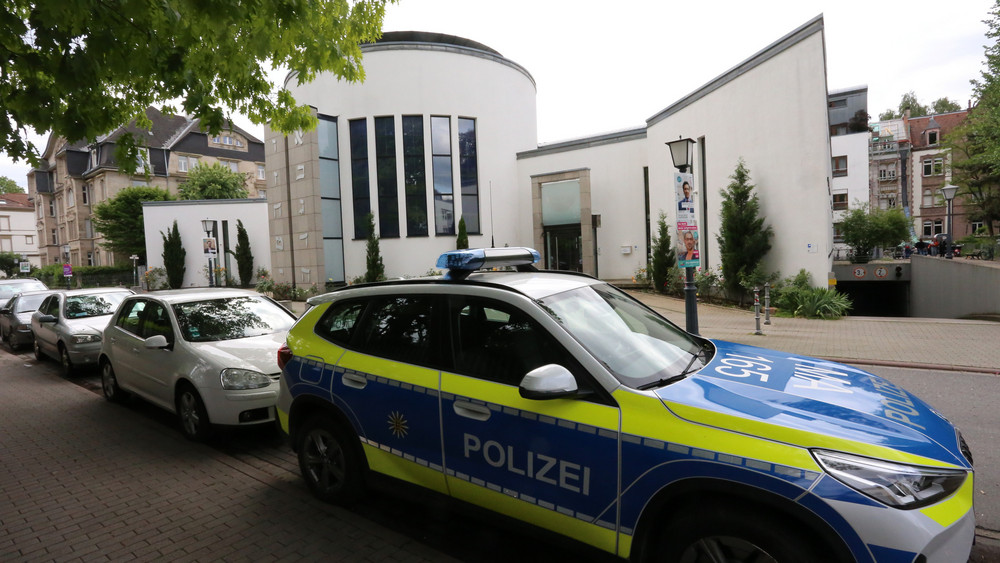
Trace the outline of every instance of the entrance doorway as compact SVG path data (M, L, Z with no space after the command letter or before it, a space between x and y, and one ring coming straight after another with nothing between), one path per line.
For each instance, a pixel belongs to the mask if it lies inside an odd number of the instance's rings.
M564 225L556 227L546 227L544 231L546 265L546 269L582 272L581 229L580 224L574 225Z

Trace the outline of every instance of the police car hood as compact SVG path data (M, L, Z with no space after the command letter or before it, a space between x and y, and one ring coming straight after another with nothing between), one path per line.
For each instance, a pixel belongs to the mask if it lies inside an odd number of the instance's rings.
M927 404L905 390L883 378L847 365L760 348L712 340L718 351L709 364L688 379L657 389L657 395L676 415L692 422L719 427L722 420L733 420L716 416L720 413L767 424L881 446L961 466L969 466L962 454L954 426ZM731 430L743 433L766 434L766 426L750 425L741 428L737 421ZM821 444L808 443L801 446L812 447Z

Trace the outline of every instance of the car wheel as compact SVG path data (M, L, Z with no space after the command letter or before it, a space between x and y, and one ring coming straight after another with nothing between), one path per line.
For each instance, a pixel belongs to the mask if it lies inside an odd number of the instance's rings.
M34 356L37 361L43 361L46 357L40 348L37 339L33 345L34 352Z
M804 561L828 561L830 556L825 557L811 544L802 538L811 536L790 520L764 511L721 502L715 502L708 504L689 505L676 511L678 515L667 522L662 533L656 535L654 548L647 561L679 563L709 563L718 561L756 563L790 563Z
M127 399L129 394L119 387L112 365L108 360L102 363L101 369L103 394L108 401L121 403Z
M61 368L64 376L69 378L75 374L76 370L72 362L67 349L61 342L59 345L59 352Z
M179 389L176 401L177 413L183 434L189 439L197 441L205 441L211 434L212 427L204 404L195 388L189 384L185 384Z
M326 502L343 505L348 505L359 499L363 493L363 467L359 452L349 434L329 416L316 416L307 421L299 433L300 439L297 450L300 470L309 488L316 497Z

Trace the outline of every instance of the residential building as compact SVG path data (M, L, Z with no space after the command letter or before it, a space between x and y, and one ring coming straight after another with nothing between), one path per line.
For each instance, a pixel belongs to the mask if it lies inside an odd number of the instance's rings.
M764 267L790 276L804 268L816 283L825 284L832 260L831 149L822 19L820 15L654 115L641 127L538 146L536 132L536 85L529 71L485 45L453 36L416 32L386 32L378 42L362 47L366 81L352 84L322 73L310 84L297 85L291 74L285 83L299 102L315 107L321 125L314 131L285 136L268 128L265 135L273 274L276 281L300 285L348 283L366 272L366 215L373 213L387 277L422 275L438 253L454 249L457 221L464 217L471 246L533 246L542 253L542 267L580 271L606 279L627 279L646 266L658 215L662 212L671 226L677 224L676 174L666 142L686 137L694 140L693 193L697 223L701 267L715 269L720 265L718 240L723 191L741 158L750 170L763 215L775 233ZM679 233L671 229L674 243L680 243Z
M929 239L935 235L948 231L946 202L939 189L951 183L951 153L943 144L943 138L964 121L968 112L960 111L908 119L908 124L911 143L910 172L914 229L919 237ZM953 221L952 238L958 239L973 233L981 224L974 224L968 220L968 212L972 206L965 205L963 196L957 196L953 204Z
M10 194L0 194L0 252L11 252L21 257L22 262L29 262L34 267L38 267L40 263L37 234L35 228L35 220L34 207L30 202L27 194L14 193Z
M831 183L831 193L834 233L834 260L846 259L849 247L843 243L841 225L846 214L851 210L869 202L868 154L869 138L867 103L867 85L829 92L828 109L830 125L831 163L832 176Z
M68 142L65 138L50 135L42 158L46 165L28 173L28 192L36 211L36 230L38 235L41 265L68 262L74 265L113 265L116 261L114 254L103 246L103 236L94 228L92 212L95 205L112 198L128 186L156 186L176 194L178 187L197 164L221 163L233 170L247 175L247 187L251 198L266 197L264 174L264 151L262 142L234 125L214 137L202 131L199 120L177 115L167 115L150 106L145 113L152 123L148 130L139 128L134 121L90 143L83 141ZM145 173L125 174L120 171L114 156L116 142L127 131L146 144L140 149Z

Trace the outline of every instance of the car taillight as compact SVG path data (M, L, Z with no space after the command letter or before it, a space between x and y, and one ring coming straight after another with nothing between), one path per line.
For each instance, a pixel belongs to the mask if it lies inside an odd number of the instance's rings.
M279 368L283 370L286 364L292 359L293 355L292 351L287 344L282 344L279 348L277 354L277 361Z

